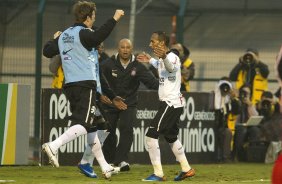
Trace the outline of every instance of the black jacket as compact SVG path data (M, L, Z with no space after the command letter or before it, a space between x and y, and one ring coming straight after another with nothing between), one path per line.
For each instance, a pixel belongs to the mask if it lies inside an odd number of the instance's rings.
M159 85L158 79L156 79L150 71L142 64L135 60L135 56L134 58L133 54L131 60L125 70L124 68L119 60L119 56L114 55L109 59L105 61L100 64L104 75L109 83L111 88L115 94L125 99L125 103L129 106L136 106L138 98L137 92L141 81L147 88L157 90Z

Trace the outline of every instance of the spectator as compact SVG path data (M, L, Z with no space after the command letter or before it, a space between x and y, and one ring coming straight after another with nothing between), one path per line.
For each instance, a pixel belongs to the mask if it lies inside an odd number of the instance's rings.
M238 98L236 98L235 94L234 94L232 85L228 77L222 77L217 84L214 92L215 96L215 102L214 106L215 110L215 116L218 127L218 137L219 141L218 146L219 144L218 153L218 161L223 162L227 162L231 161L231 153L232 135L234 131L235 121L235 116L239 114L241 106L241 104Z
M230 77L231 81L236 81L236 89L240 89L245 84L250 86L251 88L251 103L256 104L260 99L262 92L266 90L267 88L267 78L269 74L269 70L267 65L260 61L258 51L255 49L247 49L243 56L242 55L239 59L239 63L234 67L230 73Z
M279 100L280 103L281 101L281 95L282 91L281 93L281 87L279 87L275 93L275 98L276 96ZM280 107L280 109L281 109L281 108Z
M130 168L128 162L128 155L132 144L133 138L133 124L136 118L138 96L137 95L138 89L141 82L149 89L158 89L158 81L146 67L142 64L136 61L135 57L133 54L133 45L129 39L121 39L118 44L118 53L114 55L108 60L104 62L101 67L105 76L108 81L110 86L116 94L122 97L127 105L128 108L125 110L119 110L111 106L104 106L105 112L111 126L110 133L104 143L103 149L105 157L108 162L120 167L120 171L128 171ZM117 142L116 129L118 126L120 133L119 143L116 147Z
M247 161L246 148L246 143L252 142L256 142L260 140L260 136L258 127L254 126L249 126L251 127L244 126L244 125L248 120L251 116L257 116L258 114L254 104L252 104L251 99L251 86L249 85L244 85L240 88L239 93L239 98L241 102L241 110L239 115L237 116L236 121L235 129L234 142L234 156L240 161Z
M171 46L171 49L175 49L179 52L179 56L181 63L181 91L185 91L189 92L190 90L190 85L189 81L193 79L194 78L195 70L195 65L189 57L190 55L190 50L180 43L176 43Z
M255 130L257 135L254 136L258 138L259 139L252 141L254 142L249 142L248 147L249 153L252 153L252 149L255 149L256 151L255 155L248 154L248 159L250 159L250 161L263 161L263 160L267 163L271 162L271 160L269 156L271 152L270 151L266 152L267 148L268 147L269 147L268 151L269 150L273 147L277 146L277 141L279 141L280 135L278 126L275 120L280 114L280 106L278 101L270 91L264 91L261 96L261 100L256 104L256 108L260 116L264 116L262 120L258 125L253 127L252 129ZM260 149L258 150L257 148L259 145ZM272 159L272 163L273 163L275 159ZM272 152L273 154L274 156L274 152ZM277 158L277 154L276 157L274 158Z
M109 56L105 51L104 43L103 42L97 47L98 53L98 58L100 63L110 58L109 57Z
M64 81L64 75L60 55L56 55L50 59L49 68L50 71L53 75L53 80L51 86L53 88L57 89L61 89L63 87ZM59 38L58 37L61 33L62 32L58 31L54 34L53 39Z
M257 109L259 113L260 116L261 114L264 118L260 124L261 132L261 136L265 141L269 142L274 141L278 141L280 138L280 130L277 125L279 122L276 121L277 117L280 113L280 106L278 101L271 92L267 91L264 91L262 95L261 100L257 105Z
M260 101L256 104L257 111L258 111L260 115L264 116L265 121L266 120L268 120L276 113L280 113L280 108L278 99L269 91L264 91L262 94Z
M57 55L55 56L50 59L49 68L50 71L53 75L53 80L51 86L53 88L57 89L61 89L63 87L64 81L64 75L62 66L61 59L59 55Z

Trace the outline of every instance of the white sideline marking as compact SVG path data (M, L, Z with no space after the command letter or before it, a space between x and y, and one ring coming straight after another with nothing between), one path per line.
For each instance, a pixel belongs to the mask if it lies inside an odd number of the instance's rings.
M236 182L240 183L244 183L257 182L269 182L272 180L268 179L259 179L255 180L250 180L236 181ZM223 182L227 182L225 181L220 181Z
M11 182L15 182L15 180L0 180L0 183L6 183Z
M247 183L250 182L255 182L253 181L258 182L269 182L272 180L268 179L260 179L256 180L250 180L240 181L243 182Z

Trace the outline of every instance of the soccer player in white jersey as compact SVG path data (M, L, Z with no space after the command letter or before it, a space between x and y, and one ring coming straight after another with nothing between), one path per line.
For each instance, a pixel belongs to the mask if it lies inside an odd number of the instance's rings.
M152 58L149 54L143 53L138 55L137 58L139 62L146 62L151 64L158 69L159 77L159 88L158 93L160 102L158 111L155 117L151 123L147 132L145 144L146 149L149 153L149 156L155 172L142 181L165 181L164 173L162 168L160 152L158 139L160 135L163 135L165 139L169 144L177 160L180 164L182 170L179 175L174 178L176 182L195 175L195 171L191 167L188 162L182 144L178 139L180 115L182 114L185 100L180 92L181 82L181 63L179 57L174 52L170 52L168 46L169 39L165 33L161 31L157 31L152 34L149 47L150 46L154 54L158 59Z

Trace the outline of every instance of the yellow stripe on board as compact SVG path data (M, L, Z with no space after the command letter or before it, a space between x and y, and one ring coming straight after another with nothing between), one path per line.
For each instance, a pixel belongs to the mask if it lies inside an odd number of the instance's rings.
M5 118L9 118L8 120L8 124L6 124L7 128L6 140L5 145L5 150L4 155L3 164L7 164L7 165L11 164L15 164L16 138L16 120L17 100L17 84L9 84L9 88L11 88L11 90L9 89L8 91L12 93L11 98L8 102L10 101L10 114Z

